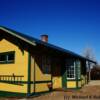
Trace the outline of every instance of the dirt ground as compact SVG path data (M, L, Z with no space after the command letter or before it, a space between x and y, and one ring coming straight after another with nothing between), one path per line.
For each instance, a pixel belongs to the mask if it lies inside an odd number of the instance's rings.
M86 85L88 86L84 86L82 89L78 90L74 90L60 91L54 91L50 93L41 95L42 96L27 98L16 98L18 99L12 98L1 98L0 100L100 100L100 85Z
M43 95L39 97L31 98L27 100L100 100L100 86L86 86L84 87L83 88L79 90L75 90L71 91L72 90L66 91L56 91L49 94ZM26 100L28 99L24 99L22 100Z

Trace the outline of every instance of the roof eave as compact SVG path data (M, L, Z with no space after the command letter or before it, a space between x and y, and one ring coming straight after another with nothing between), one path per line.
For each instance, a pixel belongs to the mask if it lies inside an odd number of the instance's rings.
M53 49L55 49L59 51L67 53L74 56L88 61L94 63L98 63L96 62L91 60L79 55L67 50L61 48L50 44L48 43L42 42L44 41L39 41L38 43L43 45L47 47L49 47ZM6 29L7 28L5 28L1 26L0 25L0 29L18 38L34 46L36 46L37 42L38 41L33 40L35 41L30 41L27 39L17 34L16 33Z

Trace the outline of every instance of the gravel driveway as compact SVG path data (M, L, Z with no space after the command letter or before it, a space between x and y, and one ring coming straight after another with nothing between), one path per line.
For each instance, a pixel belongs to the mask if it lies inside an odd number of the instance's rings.
M86 85L89 86L100 85L100 80L92 80Z

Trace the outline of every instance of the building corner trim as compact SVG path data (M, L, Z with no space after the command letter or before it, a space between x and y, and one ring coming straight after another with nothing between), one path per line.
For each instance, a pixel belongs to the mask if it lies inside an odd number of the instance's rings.
M30 87L31 89L31 83L30 85L31 81L31 56L29 52L28 55L28 83L27 92L27 96L30 96L31 92L30 89L31 91Z

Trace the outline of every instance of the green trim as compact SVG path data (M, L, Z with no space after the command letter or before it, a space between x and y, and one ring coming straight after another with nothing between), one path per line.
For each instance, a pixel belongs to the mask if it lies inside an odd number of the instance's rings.
M18 85L23 86L23 84L27 83L25 82L15 81L11 82L13 81L0 81L0 83L5 83L14 85Z
M76 88L78 88L78 72L77 68L78 70L77 63L77 59L75 62L75 67L76 79Z
M23 93L13 92L4 91L0 91L0 97L27 97L27 93ZM53 91L42 91L44 92L39 92L33 93L35 92L31 93L30 92L30 96L37 96L46 94L51 92Z
M75 79L67 79L67 81L75 81L77 80ZM77 81L81 81L83 79L78 79Z
M30 82L31 84L31 56L29 52L28 55L28 88L27 92L29 96L30 94L31 90L30 92L31 87Z
M67 81L67 77L66 79L67 73L66 75L67 71L66 73L66 68L65 65L62 69L62 88L65 89L66 89L67 85L66 86Z
M48 80L44 81L35 81L34 83L38 84L39 83L46 83L53 82L51 80Z
M0 80L0 84L1 82L5 83L16 84L18 83L23 84L28 84L28 81L12 81ZM32 82L31 81L31 83L32 83Z
M14 64L14 61L9 62L5 61L4 62L0 62L0 64Z
M18 85L16 84L41 84L39 83L43 84L41 83L46 83L53 82L51 80L41 81L34 81L36 82L30 81L31 82L25 81L12 81L0 80L0 82L5 83Z
M81 64L80 67L78 67L79 65L78 66L78 61L80 61L78 58L75 62L76 68L76 87L79 88L80 88L79 85L79 81L82 81L81 74ZM80 68L80 78L79 80L78 71L79 69L78 68ZM82 88L82 83L81 86Z
M51 67L51 79L52 89L50 90L53 90L53 77L52 72L53 74L52 70L53 72L52 64Z
M27 96L26 93L22 93L12 92L4 91L0 91L0 97L23 97Z

